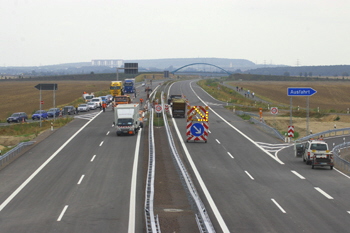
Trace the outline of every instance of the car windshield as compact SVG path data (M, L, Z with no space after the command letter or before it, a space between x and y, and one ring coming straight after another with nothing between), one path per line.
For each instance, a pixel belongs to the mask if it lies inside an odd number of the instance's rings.
M19 113L15 113L10 116L12 117L17 117L21 115Z
M87 107L87 105L86 104L83 104L79 105L79 107Z
M325 144L312 144L311 146L311 150L327 150L327 145Z
M132 125L133 121L132 119L118 119L117 124L119 126L125 126Z
M89 101L88 105L94 105L94 103L90 102Z
M39 114L43 112L43 110L38 110L34 113Z

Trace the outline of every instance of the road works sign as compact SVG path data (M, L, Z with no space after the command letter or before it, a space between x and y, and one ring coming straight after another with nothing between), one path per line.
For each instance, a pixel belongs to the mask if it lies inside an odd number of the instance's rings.
M208 132L209 126L208 119L209 121L208 115L209 115L208 111L209 107L207 106L187 106L187 130L186 134L187 138L187 142L191 140L196 141L202 141L207 142Z
M287 95L290 96L311 96L318 92L317 91L309 87L288 87L287 90Z
M294 137L294 126L288 126L288 137Z

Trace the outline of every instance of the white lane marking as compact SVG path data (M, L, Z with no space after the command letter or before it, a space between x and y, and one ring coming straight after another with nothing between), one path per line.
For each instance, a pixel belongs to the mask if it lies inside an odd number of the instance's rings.
M4 207L24 188L45 166L54 158L55 158L58 153L74 138L89 124L102 112L100 112L97 114L91 119L74 134L53 154L34 172L7 198L0 206L0 213Z
M254 176L253 178L249 173L250 172L245 171L246 174L253 180L254 180Z
M349 179L350 179L350 176L347 175L335 168L333 169L336 170L336 171Z
M82 181L85 176L86 175L82 175L80 179L77 184L80 185Z
M192 87L193 80L190 84L190 87L193 92L200 101L207 106L208 106L209 109L222 120L232 128L235 130L249 141L256 146L273 159L282 165L284 165L284 163L277 157L276 157L270 153L262 147L257 143L250 138L238 129L231 124L217 113L202 100L195 92ZM202 90L205 92L203 89Z
M97 155L94 155L91 160L90 162L93 162L96 156Z
M216 140L218 144L221 144L219 140L218 139L214 139Z
M208 130L209 133L212 133L210 132L212 131Z
M173 117L172 120L177 134L185 153L188 160L199 183L201 187L216 218L221 228L223 233L228 233L230 232L216 205L209 192L197 168L196 167L195 163L194 163L185 143L177 126L176 122Z
M282 213L286 213L286 211L273 199L271 199L274 204L280 209Z
M105 141L102 141L99 146L101 147L104 142Z
M109 135L110 131L109 131L105 134L108 135Z
M347 211L348 214L350 214L350 211Z
M313 187L322 194L328 199L335 199L333 197L328 194L320 188L318 187Z
M231 158L235 158L229 153L231 152L227 152L227 153Z
M60 215L59 214L59 219L58 217L57 221L62 221L60 220L64 217L63 216L66 211L68 207L68 205L66 205L63 209Z
M141 134L142 129L140 129L138 133L137 138L134 156L134 160L132 173L131 186L130 195L129 214L128 233L134 233L135 231L136 208L136 192L137 176L139 153L140 142Z
M304 177L297 172L293 170L290 171L301 179L305 179L305 177Z

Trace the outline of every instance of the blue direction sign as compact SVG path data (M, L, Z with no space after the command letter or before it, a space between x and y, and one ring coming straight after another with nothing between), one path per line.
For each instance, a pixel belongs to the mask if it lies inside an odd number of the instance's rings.
M201 136L204 132L204 126L200 123L195 123L191 126L190 131L192 135L197 137Z
M290 96L311 96L318 92L317 91L309 87L288 87L287 91L287 95Z

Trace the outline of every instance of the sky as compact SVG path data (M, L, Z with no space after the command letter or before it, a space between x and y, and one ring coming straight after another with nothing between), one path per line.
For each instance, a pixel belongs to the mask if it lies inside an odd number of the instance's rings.
M334 65L350 65L350 34L348 30L350 23L350 0L344 0L0 0L0 66L36 66L78 62L89 62L94 59L122 59L127 60L140 59L185 58L217 58L246 59L258 64L271 64L295 66Z

